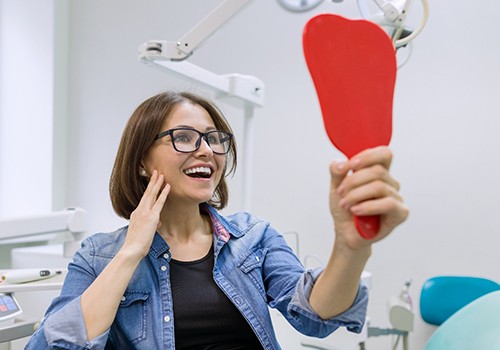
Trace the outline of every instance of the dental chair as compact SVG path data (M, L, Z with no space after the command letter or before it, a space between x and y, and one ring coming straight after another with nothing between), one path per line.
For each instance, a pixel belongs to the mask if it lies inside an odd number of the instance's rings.
M439 276L431 278L425 282L422 288L420 300L420 312L423 320L429 324L439 326L426 343L425 350L477 350L500 350L500 285L494 281L485 278L461 276Z

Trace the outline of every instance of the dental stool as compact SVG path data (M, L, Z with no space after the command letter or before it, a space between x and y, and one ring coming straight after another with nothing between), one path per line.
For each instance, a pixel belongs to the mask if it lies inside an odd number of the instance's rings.
M426 343L425 350L476 350L500 350L500 285L494 281L484 278L460 276L441 276L431 278L425 282L421 292L420 303L420 312L423 320L430 324L439 326Z

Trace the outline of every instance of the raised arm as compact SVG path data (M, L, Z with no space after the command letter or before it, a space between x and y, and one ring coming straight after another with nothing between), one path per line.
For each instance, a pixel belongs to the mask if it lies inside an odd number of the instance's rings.
M107 266L83 294L81 298L81 306L88 340L91 340L105 332L113 322L121 299L139 263L148 253L158 225L160 214L170 189L168 184L161 190L165 178L154 171L147 188L136 210L131 214L130 223L124 244Z
M389 175L389 170L392 160L392 153L387 147L383 146L364 151L344 162L332 162L330 167L331 177L330 204L331 213L334 220L335 234L334 244L330 258L323 272L316 282L311 293L309 301L311 306L321 318L327 319L342 313L350 307L355 299L359 285L360 276L371 253L372 244L385 238L393 229L407 218L409 212L399 193L399 183ZM359 235L354 225L353 215L359 216L370 215L380 215L380 231L372 240L366 240Z

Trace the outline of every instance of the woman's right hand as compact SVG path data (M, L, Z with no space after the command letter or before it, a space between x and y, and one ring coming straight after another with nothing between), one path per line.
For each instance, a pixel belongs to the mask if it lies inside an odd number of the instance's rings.
M170 190L170 185L166 184L162 190L164 179L163 175L159 175L157 171L154 171L147 187L136 209L132 212L128 229L124 243L120 250L82 295L80 303L84 320L87 339L91 340L100 335L112 325L122 297L139 263L148 254L155 233L160 221L160 214Z
M136 209L131 214L128 230L124 244L121 249L121 253L125 252L141 259L148 254L151 245L154 237L155 233L161 224L160 219L160 214L170 190L170 186L168 183L162 188L164 181L164 176L159 174L154 170L147 187Z

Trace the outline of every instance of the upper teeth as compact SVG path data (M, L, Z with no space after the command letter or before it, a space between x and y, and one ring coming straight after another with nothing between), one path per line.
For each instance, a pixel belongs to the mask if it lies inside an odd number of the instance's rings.
M196 168L192 168L185 170L185 174L203 173L207 174L211 174L211 169L208 167L194 167Z

